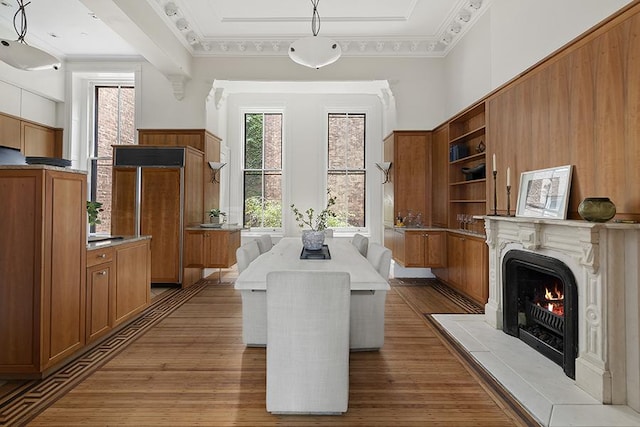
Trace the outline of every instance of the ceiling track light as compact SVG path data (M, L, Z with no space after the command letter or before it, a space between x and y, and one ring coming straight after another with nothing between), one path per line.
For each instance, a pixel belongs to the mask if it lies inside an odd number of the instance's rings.
M319 0L311 0L313 7L313 11L311 23L312 25L312 36L303 38L293 42L289 48L289 57L295 62L304 66L317 69L330 64L338 60L342 53L340 45L335 41L331 39L319 36L318 35L321 23L320 17L317 8Z
M14 15L13 20L14 28L18 36L17 40L13 41L5 39L0 39L0 60L18 69L29 71L55 69L59 69L61 65L60 61L55 57L42 50L31 46L26 43L25 38L27 34L27 20L25 8L31 2L24 4L24 0L16 0L18 9Z

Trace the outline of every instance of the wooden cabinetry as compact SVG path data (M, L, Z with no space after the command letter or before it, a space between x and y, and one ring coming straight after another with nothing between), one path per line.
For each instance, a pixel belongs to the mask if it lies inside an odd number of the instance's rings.
M410 230L400 231L396 230L393 245L394 260L404 267L428 267L432 268L443 267L446 262L446 240L444 231L422 230Z
M4 146L14 148L20 150L22 149L21 142L21 122L19 119L6 115L0 114L0 146Z
M432 225L445 228L448 228L448 179L449 157L449 140L448 125L444 124L432 132L432 161L431 165L432 173L432 181L431 185L432 191L432 201L431 205L432 221Z
M46 157L61 157L56 151L56 134L55 130L42 126L22 121L21 135L23 152L25 156Z
M201 151L205 151L205 137L206 131L202 129L138 129L138 141L139 145L161 146L189 146Z
M152 236L151 247L151 281L155 283L181 283L181 272L182 236L185 225L201 223L204 215L203 195L204 175L204 152L187 146L178 148L183 151L184 166L166 167L144 166L141 171L140 220L140 234ZM136 168L127 166L114 166L113 173L112 226L112 235L135 235L136 220L135 216L136 200L135 202ZM118 146L115 150L147 150L155 147Z
M151 257L149 240L143 240L115 246L115 294L114 327L130 319L148 306L150 302L151 266Z
M486 144L485 131L485 105L483 101L450 121L448 126L449 142L449 213L448 224L449 228L458 228L460 224L459 215L467 215L467 217L486 214L486 174L493 165L487 165L485 151ZM481 234L485 233L481 221L466 226L470 230ZM465 174L462 170L476 170L481 164L485 165L484 172L479 171L473 174Z
M51 128L0 113L0 145L18 149L26 156L43 157L62 157L62 129Z
M488 250L485 242L482 237L452 232L447 232L447 272L446 277L441 277L438 273L438 277L462 293L481 304L486 304L488 297Z
M212 182L211 177L211 170L207 162L220 162L220 151L221 139L215 135L203 129L139 129L139 145L160 146L173 146L192 147L204 153L202 160L203 164L202 180L203 184L204 209L198 213L200 217L196 222L199 223L208 221L207 211L213 208L219 208L219 202L220 184Z
M110 331L114 324L113 313L113 308L115 304L114 297L114 280L115 276L114 271L113 252L113 248L105 248L87 251L87 272L86 311L86 342L90 343L103 336Z
M394 218L399 214L405 218L410 210L414 215L421 214L423 225L431 225L431 214L430 210L431 202L431 131L395 131L384 140L384 160L392 163L389 175L389 182L384 185L384 224L390 226L394 224Z
M148 306L150 302L150 246L149 239L142 239L118 244L112 247L91 249L87 251L87 280L86 329L87 343L92 342L108 333L119 325L130 319Z
M4 201L0 213L0 234L2 238L0 246L0 344L0 375L37 378L84 346L85 342L86 218L86 175L42 166L16 168L0 167L0 200Z
M184 265L187 268L226 268L230 267L236 263L236 251L240 245L240 230L185 230L185 242Z

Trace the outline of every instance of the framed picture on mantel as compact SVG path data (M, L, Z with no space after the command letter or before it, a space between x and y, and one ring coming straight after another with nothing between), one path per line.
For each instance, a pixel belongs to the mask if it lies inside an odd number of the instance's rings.
M516 217L528 217L552 219L566 219L571 182L572 172L572 164L558 167L532 171L522 173L520 179L519 191L517 203Z

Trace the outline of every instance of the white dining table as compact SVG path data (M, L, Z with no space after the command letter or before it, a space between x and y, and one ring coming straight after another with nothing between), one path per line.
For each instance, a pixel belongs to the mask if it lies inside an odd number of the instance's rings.
M366 258L347 239L327 238L325 242L329 249L331 259L301 259L302 243L300 238L287 237L280 240L272 249L256 258L238 277L234 288L241 292L243 308L243 342L249 346L267 346L266 292L267 288L266 279L268 273L274 271L344 271L350 274L351 291L350 336L350 349L355 350L377 350L384 344L384 306L386 294L390 287L386 279L382 277Z

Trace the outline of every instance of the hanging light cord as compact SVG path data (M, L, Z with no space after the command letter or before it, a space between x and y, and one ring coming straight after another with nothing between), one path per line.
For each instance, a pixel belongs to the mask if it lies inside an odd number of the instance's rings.
M24 38L27 33L27 20L25 11L25 7L31 3L30 1L24 4L24 0L16 0L19 7L14 16L13 21L14 29L18 35L17 41L22 43L27 44ZM20 13L20 29L18 29L16 22Z
M317 36L319 32L321 23L320 17L317 8L319 1L320 0L311 0L312 6L313 4L312 26L312 32L314 36Z

